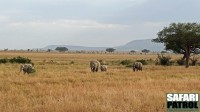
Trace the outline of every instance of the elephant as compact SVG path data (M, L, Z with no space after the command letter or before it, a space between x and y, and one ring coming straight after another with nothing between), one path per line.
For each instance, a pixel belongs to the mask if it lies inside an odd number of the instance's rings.
M98 71L100 67L100 62L97 60L92 60L94 61L90 61L90 67L92 72L98 72Z
M26 74L33 73L35 70L34 65L32 64L22 64L20 67L20 72L24 71L22 72L25 74L28 73Z
M107 71L107 67L108 69L107 65L101 65L100 69L102 70L100 71Z
M133 71L142 71L142 63L140 62L135 62L133 65Z

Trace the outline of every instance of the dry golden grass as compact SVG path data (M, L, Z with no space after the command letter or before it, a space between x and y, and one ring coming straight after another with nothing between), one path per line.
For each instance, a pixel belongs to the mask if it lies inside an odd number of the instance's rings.
M90 59L101 59L108 62L129 59L135 60L138 59L151 59L155 60L157 56L155 55L138 55L116 54L76 54L54 53L34 53L0 52L0 58L21 56L31 58L35 64L36 73L28 75L19 74L19 64L0 64L0 112L161 112L166 111L166 93L175 92L184 92L189 93L191 92L200 93L200 66L194 66L187 69L183 66L171 66L165 67L161 66L149 65L144 66L144 71L140 72L134 72L129 68L119 65L111 65L110 62L108 72L102 72L94 73L90 72L89 63ZM172 58L178 58L181 56L173 55ZM74 65L69 63L74 60Z

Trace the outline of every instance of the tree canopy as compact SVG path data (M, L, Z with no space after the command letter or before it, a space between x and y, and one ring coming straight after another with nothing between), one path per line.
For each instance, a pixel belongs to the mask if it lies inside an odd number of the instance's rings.
M113 48L107 48L106 51L109 52L114 52L116 50Z
M198 23L171 23L168 27L164 27L164 29L158 32L158 36L157 38L152 40L154 42L164 43L166 51L167 50L171 50L175 52L175 53L179 53L184 54L183 59L184 60L185 58L186 62L186 68L189 67L189 59L192 53L196 54L195 53L198 48L200 48L200 24Z
M150 52L150 50L144 49L140 51L144 52L142 53L146 53L145 54Z
M131 50L130 53L136 53L136 51L135 50Z
M64 47L56 47L55 51L56 50L60 52L63 52L68 51L68 48Z

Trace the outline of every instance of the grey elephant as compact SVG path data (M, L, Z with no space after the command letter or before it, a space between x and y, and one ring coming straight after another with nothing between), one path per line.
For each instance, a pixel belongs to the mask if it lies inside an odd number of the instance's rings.
M100 69L102 70L100 71L107 71L107 67L108 69L107 65L101 65Z
M94 61L90 61L90 67L92 72L98 72L98 71L100 67L100 62L96 60L92 60Z
M135 62L133 65L133 71L142 71L142 66L143 66L141 62Z
M24 71L22 72L25 74L28 73L26 74L33 73L35 70L34 65L32 64L22 64L20 67L20 72Z

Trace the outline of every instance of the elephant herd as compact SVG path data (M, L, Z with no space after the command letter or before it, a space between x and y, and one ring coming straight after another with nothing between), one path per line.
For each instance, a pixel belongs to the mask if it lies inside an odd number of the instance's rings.
M90 67L92 72L98 72L99 68L100 68L101 71L107 71L107 67L108 69L107 65L102 64L101 65L99 61L95 60L91 61L90 62Z
M108 66L103 63L102 64L97 60L92 60L94 61L90 61L90 67L92 72L98 72L99 68L102 72L105 71L106 72L108 68ZM25 74L28 73L26 74L33 73L35 71L34 64L22 64L20 67L20 72L24 71L22 72ZM132 67L133 71L142 71L142 63L140 62L135 62Z
M100 68L101 71L107 71L107 67L108 69L107 65L103 64L102 66L98 60L92 60L94 61L90 61L90 67L92 72L98 72L99 68ZM140 62L135 62L132 67L133 71L142 71L142 63Z

